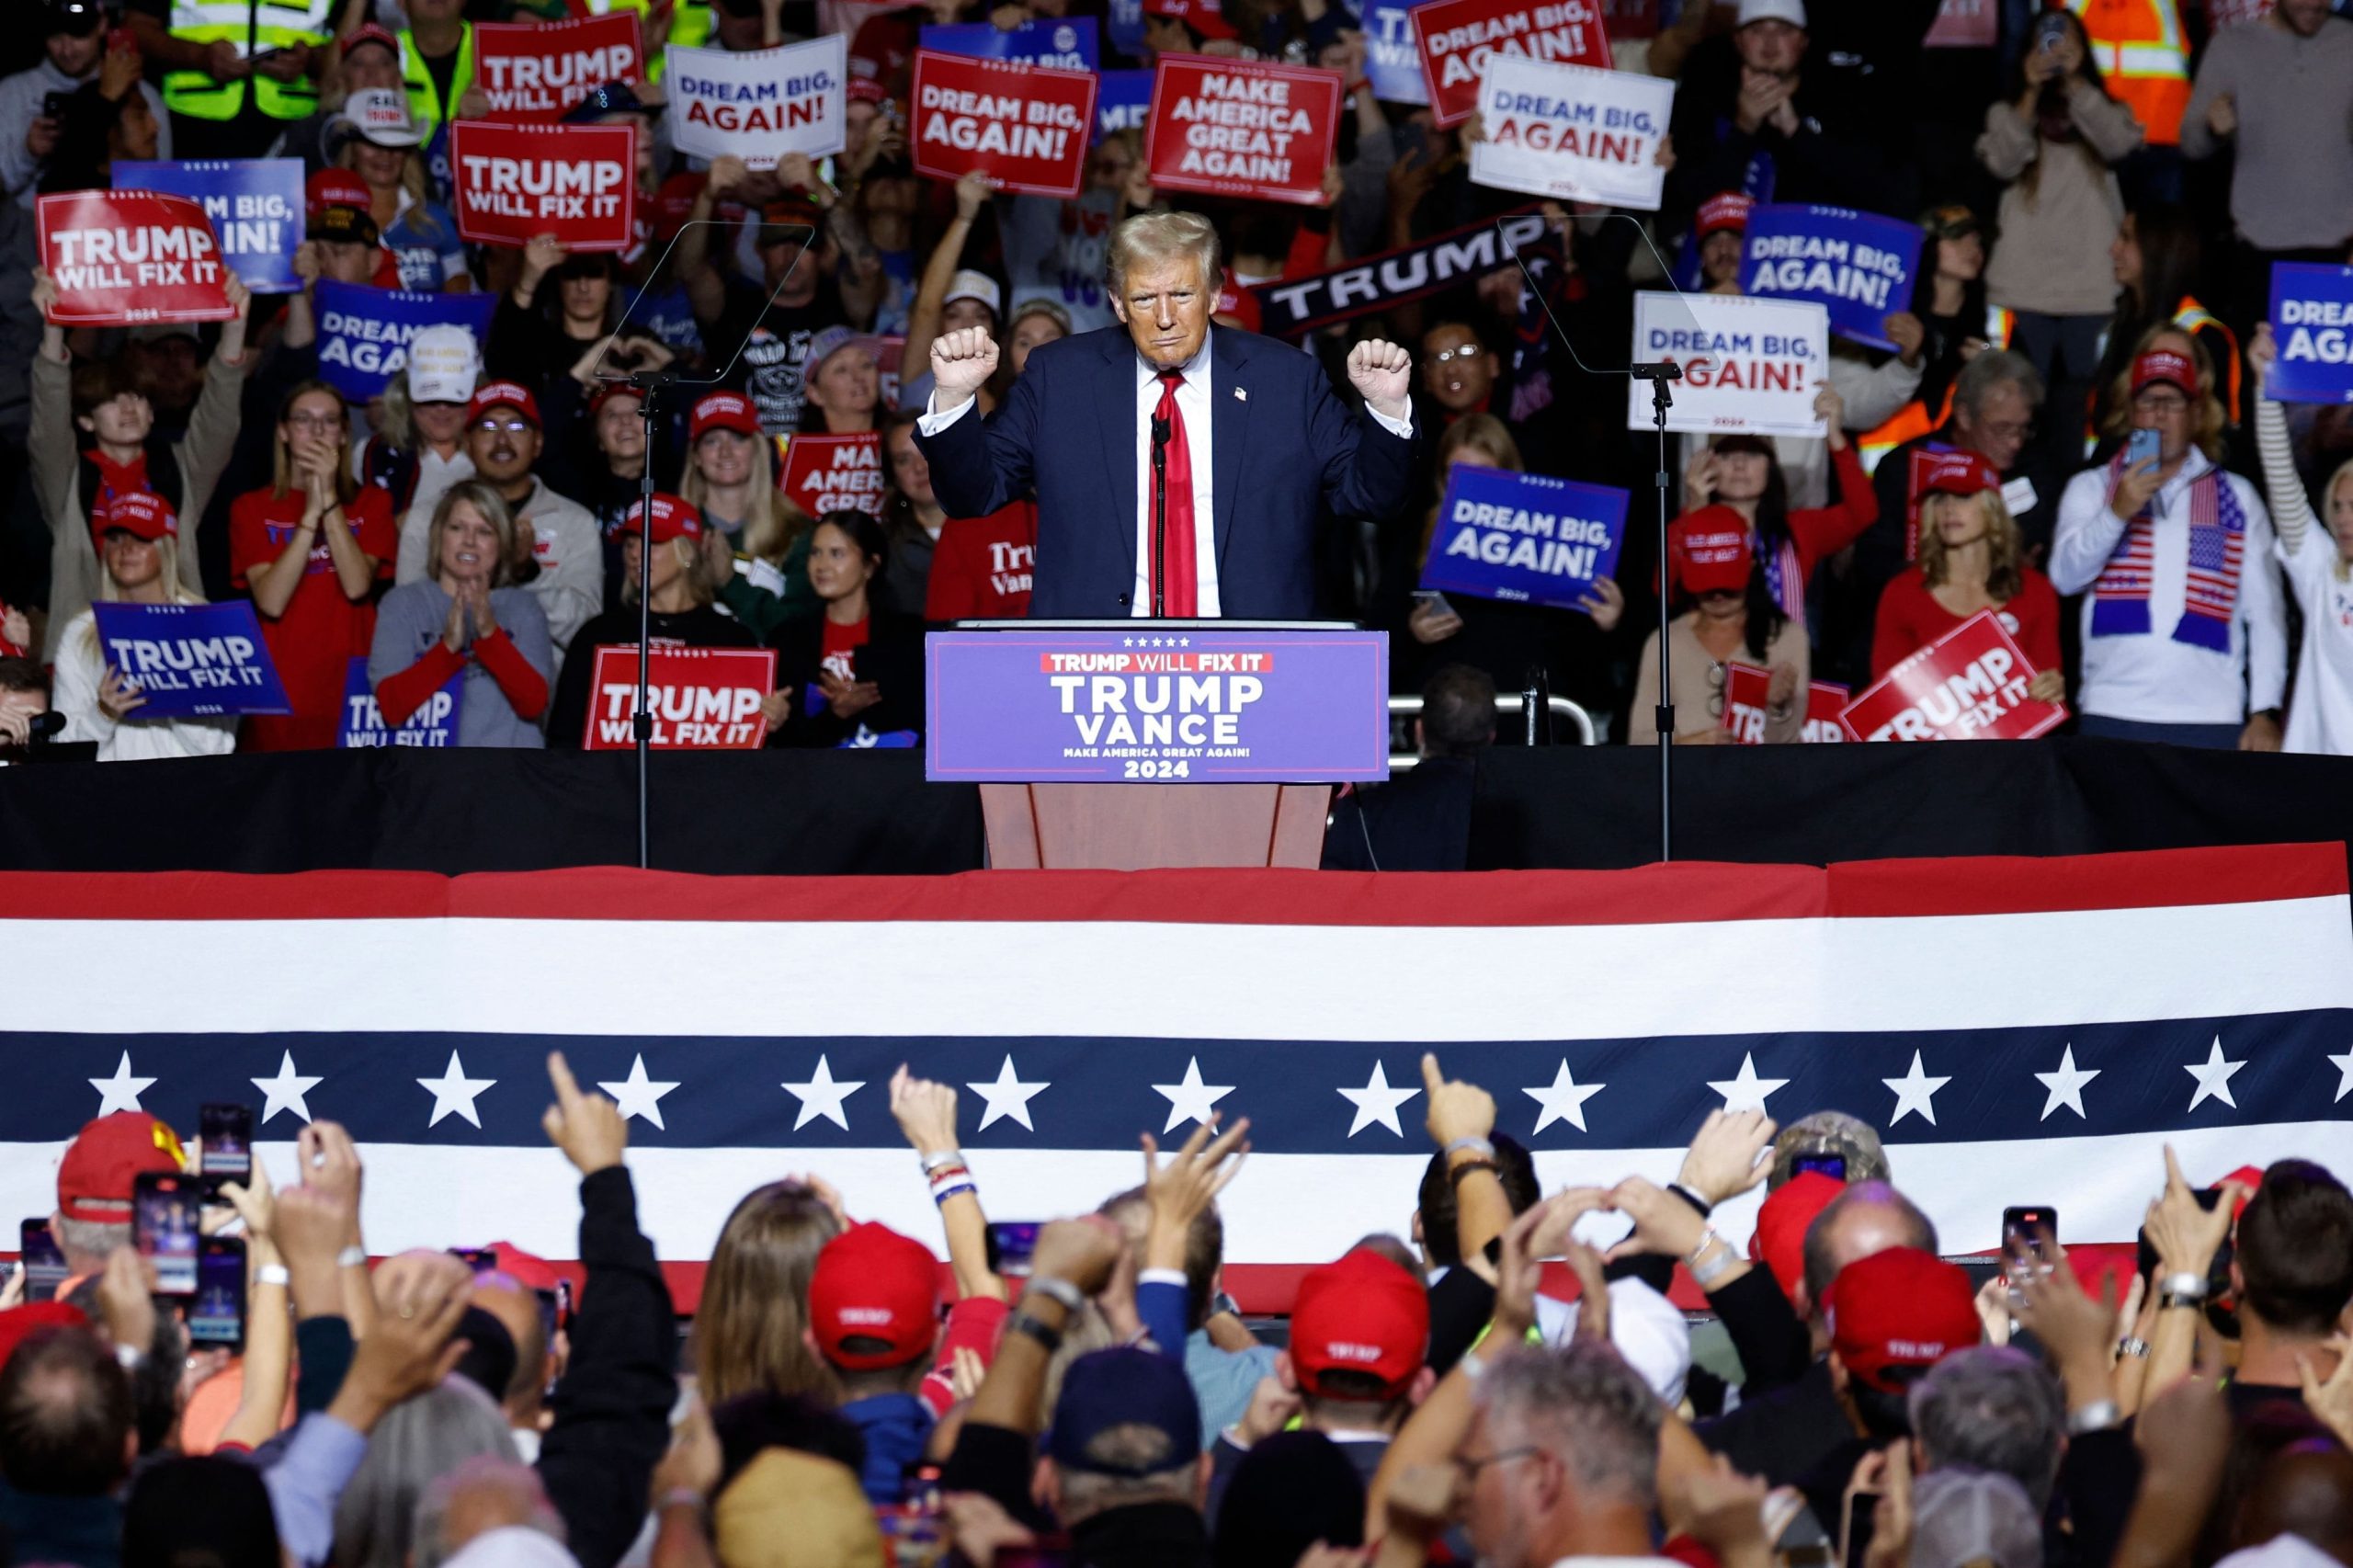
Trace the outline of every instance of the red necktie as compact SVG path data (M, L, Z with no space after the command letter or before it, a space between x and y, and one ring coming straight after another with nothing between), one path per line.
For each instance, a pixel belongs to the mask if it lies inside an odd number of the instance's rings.
M1167 422L1171 433L1166 447L1165 497L1166 584L1161 586L1162 613L1171 618L1189 618L1198 615L1194 499L1189 449L1176 394L1183 379L1181 370L1160 370L1163 392L1154 417Z

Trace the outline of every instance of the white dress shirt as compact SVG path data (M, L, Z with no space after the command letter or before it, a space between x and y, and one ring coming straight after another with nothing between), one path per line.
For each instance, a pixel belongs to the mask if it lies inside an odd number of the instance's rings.
M1217 568L1214 503L1215 485L1212 452L1215 392L1211 347L1214 326L1199 349L1183 367L1176 401L1185 431L1191 472L1196 568L1196 614L1206 619L1222 616ZM1154 479L1152 465L1152 424L1162 395L1159 368L1138 355L1135 359L1135 459L1137 480L1135 568L1131 601L1133 617L1152 615L1151 573L1153 562ZM926 438L949 426L977 400L942 417L938 412L936 392L917 426ZM1405 417L1394 419L1367 408L1382 428L1402 438L1412 437L1410 404ZM1246 404L1246 387L1227 391Z
M2084 634L2079 706L2086 714L2141 722L2185 724L2238 724L2251 712L2282 706L2286 674L2286 631L2270 517L2251 484L2234 473L2222 473L2245 519L2245 546L2227 654L2176 640L2172 634L2185 609L2189 533L2188 487L2214 466L2194 447L2176 474L2160 487L2154 506L2149 632L2096 637L2089 634L2097 600L2088 591L2124 540L2128 524L2110 510L2106 465L2078 472L2062 493L2049 575L2060 595L2085 594L2080 614Z

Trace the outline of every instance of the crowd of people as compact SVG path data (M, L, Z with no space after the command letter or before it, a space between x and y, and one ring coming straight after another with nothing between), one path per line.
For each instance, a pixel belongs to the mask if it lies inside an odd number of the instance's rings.
M742 51L839 31L850 60L844 152L760 170L676 152L660 78L597 85L566 121L639 125L638 243L620 255L465 243L453 221L448 127L486 102L473 76L476 22L561 19L578 0L27 0L0 94L0 359L27 365L23 398L0 376L0 483L12 495L0 570L8 733L45 699L106 758L332 745L356 659L390 724L462 680L460 744L577 747L596 648L635 642L633 603L650 595L665 642L779 649L770 743L837 746L921 728L922 627L1026 610L1038 535L1029 498L979 517L948 517L915 438L941 338L984 328L1005 351L981 399L995 407L1039 346L1112 324L1105 251L1122 219L1175 206L1210 218L1222 256L1216 330L1255 330L1260 284L1314 274L1524 205L1469 177L1480 119L1443 129L1428 108L1376 97L1369 51L1396 43L1330 0L1144 0L1141 45L1095 0L885 7L831 0L636 0L650 61L670 41ZM1982 32L1947 40L1936 0L1614 0L1601 6L1618 68L1676 82L1665 198L1654 214L1544 203L1548 233L1515 265L1306 335L1342 398L1349 350L1376 338L1413 352L1414 499L1397 516L1327 518L1315 563L1320 609L1389 631L1395 689L1413 693L1448 665L1574 698L1616 739L1654 740L1657 597L1665 593L1677 742L1725 741L1728 668L1768 671L1767 742L1800 738L1810 681L1860 687L1979 611L1994 611L2083 733L2251 749L2353 750L2353 426L2343 410L2271 401L2270 267L2353 256L2353 23L2322 0L2108 0L1965 6ZM1321 205L1182 197L1154 187L1136 131L1101 135L1073 201L918 178L908 155L910 67L920 23L1097 17L1107 67L1181 52L1259 56L1337 70L1348 95ZM1756 201L1829 203L1921 225L1915 296L1882 324L1891 351L1836 342L1818 404L1828 437L1682 437L1665 559L1644 517L1654 456L1623 417L1623 385L1578 368L1622 361L1638 290L1743 291L1741 233ZM221 328L60 329L33 236L36 197L110 185L117 159L300 157L309 176L299 293L245 297ZM1627 487L1636 497L1617 572L1574 608L1416 591L1448 477L1465 463ZM90 601L186 602L250 597L293 711L243 722L142 717L137 683L99 657L85 612ZM496 295L486 334L436 327L381 397L357 407L317 376L319 281ZM777 490L781 440L879 432L885 482L880 508L811 516ZM724 389L660 405L649 447L639 391L598 378L614 365L708 375L732 364ZM662 498L651 529L631 512L648 471Z
M1142 1184L1042 1225L992 1225L960 1141L957 1090L897 1072L890 1101L939 1224L920 1238L854 1216L871 1195L802 1175L754 1187L711 1241L695 1310L683 1315L639 1219L621 1109L578 1086L557 1053L544 1129L578 1174L578 1267L560 1269L506 1243L369 1258L358 1151L335 1123L306 1124L276 1180L257 1151L243 1180L206 1178L205 1249L233 1246L244 1280L161 1293L146 1194L203 1158L148 1113L119 1110L88 1124L63 1153L51 1220L64 1278L27 1299L20 1267L0 1309L0 1526L13 1562L86 1567L845 1568L878 1565L1349 1565L1462 1562L1526 1568L1591 1560L1742 1568L1835 1561L1847 1567L2322 1568L2353 1562L2353 1194L2322 1165L2290 1157L2196 1187L2166 1149L2133 1261L2086 1269L2029 1218L1980 1274L1938 1255L1938 1231L1870 1127L1833 1110L1779 1126L1757 1110L1710 1112L1666 1185L1641 1176L1541 1195L1527 1148L1497 1130L1492 1095L1423 1061L1431 1155L1397 1222L1300 1277L1283 1319L1246 1320L1223 1288L1221 1202L1248 1151L1248 1119L1204 1119L1172 1151L1143 1134ZM1718 1233L1724 1204L1765 1188L1745 1247ZM1721 1343L1695 1356L1695 1319Z

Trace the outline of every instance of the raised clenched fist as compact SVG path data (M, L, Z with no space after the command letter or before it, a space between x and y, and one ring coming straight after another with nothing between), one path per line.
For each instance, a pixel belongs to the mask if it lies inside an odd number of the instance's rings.
M944 414L962 406L995 372L999 361L999 348L985 327L968 327L944 334L933 339L929 358L938 392L938 412Z

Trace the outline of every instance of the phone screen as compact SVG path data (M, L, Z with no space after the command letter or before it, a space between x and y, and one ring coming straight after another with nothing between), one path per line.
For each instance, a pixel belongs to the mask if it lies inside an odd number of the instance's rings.
M2056 1210L2046 1206L2024 1207L2015 1206L2005 1209L2003 1218L2003 1249L2010 1256L2029 1256L2046 1267L2051 1262L2051 1249L2058 1244Z
M1847 1158L1842 1153L1799 1153L1792 1158L1792 1175L1811 1173L1822 1175L1842 1182L1847 1179Z
M1040 1226L1038 1221L991 1223L990 1228L991 1238L998 1256L997 1272L1009 1275L1028 1275Z
M188 1335L193 1346L239 1346L243 1343L246 1270L244 1243L236 1238L213 1237L203 1240L196 1263L196 1284L187 1319Z
M231 1176L241 1180L251 1175L252 1111L250 1106L235 1103L207 1103L199 1110L200 1169L204 1174Z
M52 1301L68 1276L68 1266L46 1220L28 1219L20 1222L20 1252L26 1274L26 1300L29 1301Z
M1851 1494L1848 1499L1844 1540L1843 1568L1863 1568L1874 1533L1876 1506L1880 1499L1880 1494L1864 1492Z
M179 1176L145 1173L137 1177L133 1204L134 1242L141 1256L153 1263L157 1294L180 1296L194 1295L197 1286L200 1199L199 1184Z

